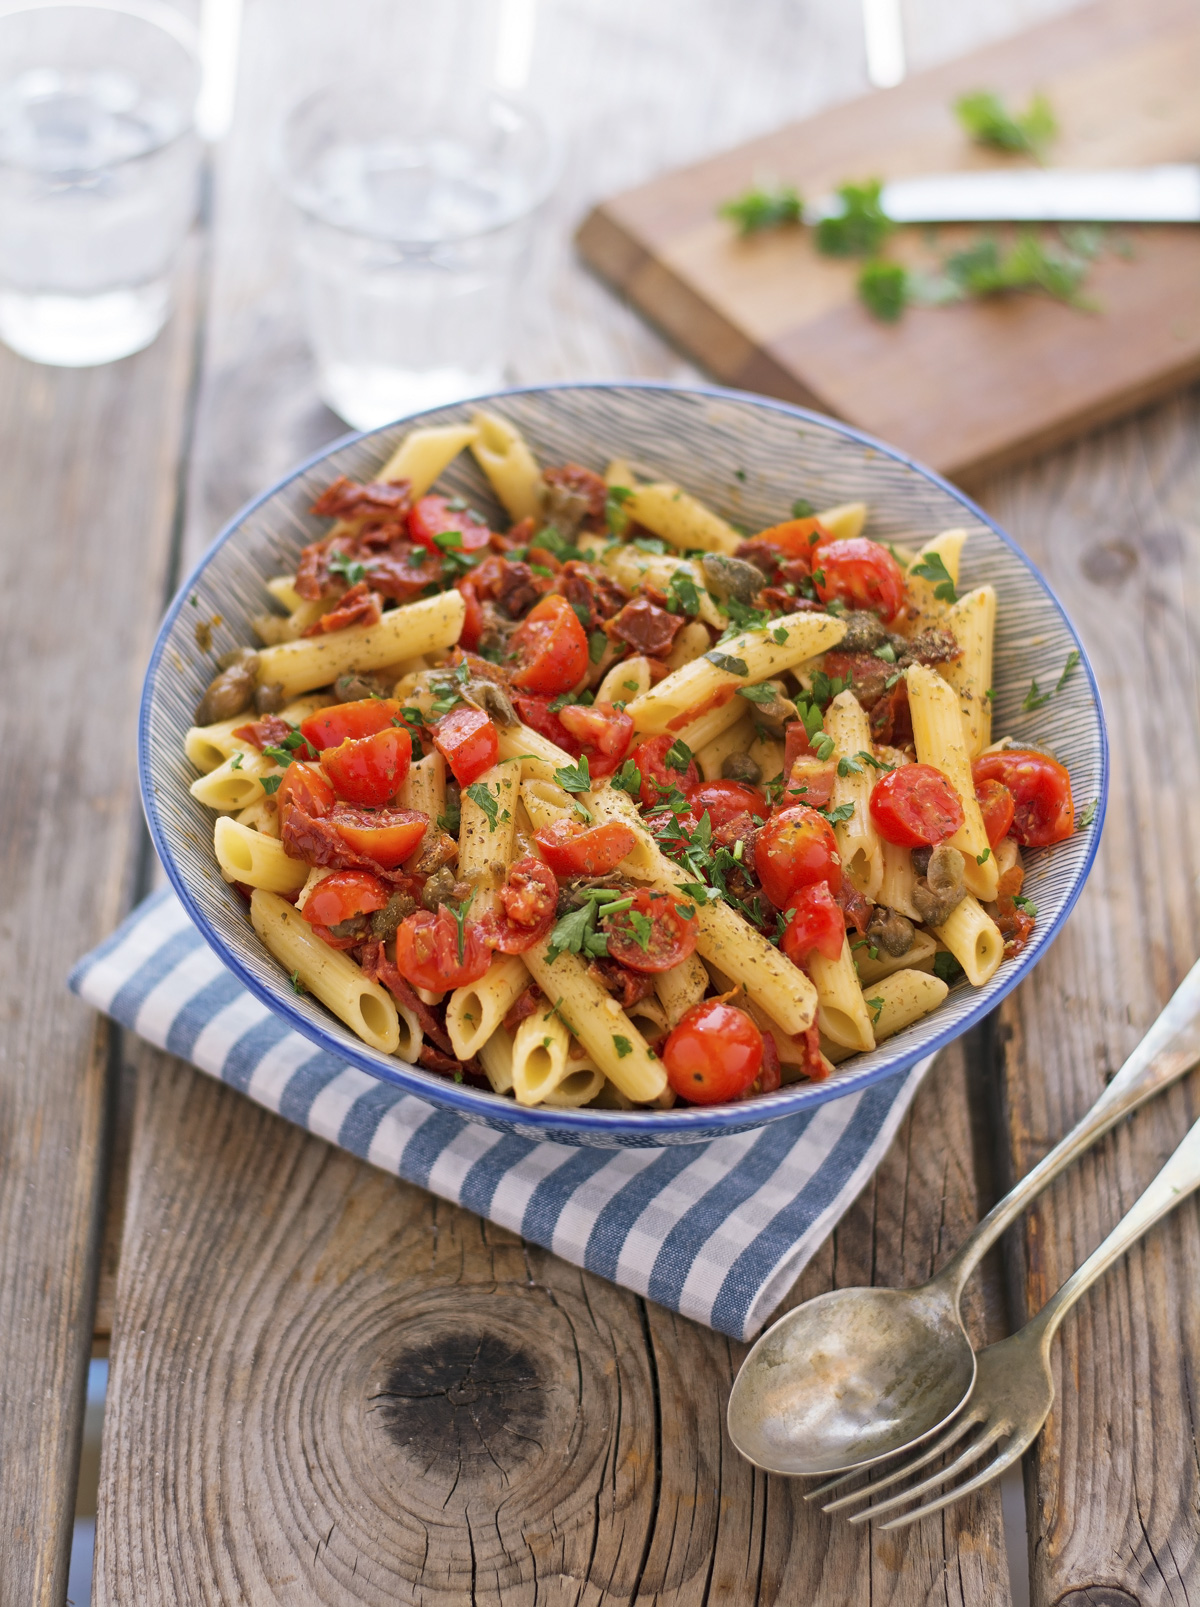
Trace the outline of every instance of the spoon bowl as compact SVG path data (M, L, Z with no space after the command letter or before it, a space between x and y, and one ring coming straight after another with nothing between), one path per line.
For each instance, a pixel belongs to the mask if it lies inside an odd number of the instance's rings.
M974 1384L976 1357L960 1320L956 1291L938 1280L915 1289L851 1288L826 1293L783 1315L752 1347L734 1383L727 1410L728 1431L739 1452L767 1471L791 1475L826 1474L877 1461L931 1434L956 1412Z

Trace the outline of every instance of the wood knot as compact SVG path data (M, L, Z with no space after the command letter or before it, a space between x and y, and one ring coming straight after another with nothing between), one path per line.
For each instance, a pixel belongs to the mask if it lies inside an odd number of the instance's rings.
M387 1371L383 1388L373 1398L388 1437L430 1471L442 1462L460 1467L473 1463L490 1463L508 1474L540 1448L540 1436L545 1410L544 1383L530 1354L493 1333L459 1333L427 1341L396 1359Z
M1115 589L1120 587L1138 564L1138 552L1130 545L1120 540L1092 546L1084 556L1081 567L1086 578L1095 584Z
M1053 1607L1140 1607L1138 1600L1122 1588L1100 1585L1091 1585L1073 1588L1057 1599Z

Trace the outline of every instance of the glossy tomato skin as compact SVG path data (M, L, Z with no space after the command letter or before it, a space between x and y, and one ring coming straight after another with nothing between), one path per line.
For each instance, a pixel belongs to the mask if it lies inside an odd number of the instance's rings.
M409 537L415 542L435 552L440 551L435 537L452 531L459 533L461 550L476 551L488 546L491 535L489 527L475 519L465 508L453 509L448 498L433 494L420 498L410 511L407 520Z
M348 740L358 740L396 726L400 718L400 704L394 699L370 698L320 709L300 723L300 732L314 748L320 751L328 747L336 747Z
M804 967L814 949L833 962L840 957L845 941L845 918L842 910L823 882L796 889L789 906L793 912L781 941L781 949L797 966Z
M735 821L745 817L765 818L768 812L764 796L759 790L749 785L731 780L715 780L700 783L688 793L688 799L693 815L699 818L708 812L713 832L718 835Z
M513 635L510 646L517 659L517 666L512 675L513 685L523 691L554 697L576 686L587 673L589 658L587 634L566 597L551 593L537 603Z
M479 924L466 920L461 936L461 956L459 925L453 913L443 904L434 912L420 910L402 921L396 933L396 968L412 986L437 992L446 991L478 981L486 972L491 962L492 955Z
M789 774L788 784L780 801L781 806L788 807L794 804L803 804L816 809L824 808L830 801L836 777L836 760L820 761L814 755L797 759Z
M469 785L497 762L499 753L498 734L495 726L485 711L463 704L452 710L439 721L433 733L434 744L449 764L456 781L462 786Z
M1062 765L1047 755L1031 750L1010 749L982 755L973 762L972 771L977 788L985 781L998 781L1008 788L1014 799L1014 812L1011 833L1021 846L1048 846L1070 837L1074 830L1074 812L1069 773Z
M962 804L954 788L942 772L929 764L905 764L881 777L874 785L870 799L870 812L876 828L886 841L909 848L938 845L961 828L965 818Z
M767 897L776 908L782 910L791 906L798 889L820 883L837 893L842 883L842 868L833 827L813 808L800 803L780 811L768 820L758 835L755 850L755 870Z
M380 807L393 799L409 770L412 753L411 736L406 728L393 726L364 738L347 740L338 747L323 749L321 756L322 767L341 799L369 808Z
M590 774L596 779L611 774L618 768L628 751L633 735L634 723L631 715L607 702L600 702L591 706L566 705L559 712L559 718L566 731L589 757Z
M549 867L558 875L603 876L615 869L635 845L636 836L632 828L617 821L592 826L567 818L535 832L535 839Z
M751 539L756 543L769 545L786 554L789 559L811 560L811 555L823 540L827 541L832 538L816 518L809 517L787 521L754 534Z
M331 811L331 820L338 833L351 849L386 869L393 869L412 855L420 844L429 824L428 817L419 811L403 809L387 809L368 810L340 802Z
M839 599L852 609L868 609L876 611L886 624L894 619L904 604L905 592L903 571L887 549L862 536L821 545L813 570L813 585L822 602Z
M459 646L468 651L473 651L477 648L484 628L485 618L478 596L478 591L472 576L462 576L454 584L464 599L464 618L459 637Z
M698 925L694 911L682 894L675 896L643 888L634 894L632 908L601 922L608 941L608 956L638 972L655 973L669 969L685 960L695 950ZM639 939L638 927L631 918L635 914L651 924ZM692 909L689 915L680 915L680 909Z
M308 815L319 819L332 811L337 801L335 791L323 773L316 765L294 761L286 770L276 794L276 798L281 821L285 819L289 808L294 805Z
M381 879L369 872L358 870L344 870L334 872L320 881L310 894L301 912L308 924L329 928L362 914L371 913L386 907L391 890Z
M523 953L548 934L555 921L558 895L558 883L551 866L531 856L527 856L511 865L499 895L500 910L488 916L483 924L485 940L491 948L507 954Z
M976 782L976 793L989 843L993 850L1007 835L1013 824L1015 801L1011 792L1003 783L993 779Z
M634 751L632 757L642 776L640 799L643 808L655 808L672 788L677 789L686 796L701 783L700 773L693 759L681 771L668 764L665 757L677 739L667 733L642 742Z
M760 1028L746 1012L720 1000L708 1000L696 1006L683 1017L666 1040L661 1053L669 1084L679 1097L693 1104L716 1104L736 1100L745 1094L763 1070L764 1042Z

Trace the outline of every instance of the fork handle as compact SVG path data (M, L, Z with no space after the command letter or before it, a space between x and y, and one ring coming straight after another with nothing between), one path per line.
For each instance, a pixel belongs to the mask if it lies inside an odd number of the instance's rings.
M1050 1299L1028 1326L1029 1331L1047 1348L1066 1313L1088 1288L1155 1223L1174 1208L1200 1185L1200 1121L1197 1121L1151 1183L1113 1230Z
M970 1274L993 1243L1047 1185L1130 1112L1179 1078L1200 1059L1200 961L1194 964L1158 1018L1103 1091L1091 1109L1062 1140L996 1204L934 1280L948 1286L957 1301Z

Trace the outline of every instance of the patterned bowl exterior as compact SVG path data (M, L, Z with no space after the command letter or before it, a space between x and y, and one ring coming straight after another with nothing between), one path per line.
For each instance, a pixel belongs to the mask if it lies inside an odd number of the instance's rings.
M1031 943L1018 958L1005 961L983 990L959 984L940 1009L870 1053L858 1055L827 1082L786 1086L769 1096L729 1106L631 1111L522 1108L507 1098L453 1082L371 1050L313 1000L297 995L253 934L241 898L219 875L212 846L213 814L191 799L183 739L212 670L212 657L197 646L195 623L220 615L215 651L254 641L248 618L264 606L264 580L293 569L298 549L329 528L307 511L315 496L338 474L368 480L414 424L464 421L478 402L443 407L342 442L311 459L238 514L210 548L168 609L149 664L140 713L139 764L143 801L155 845L175 889L206 939L249 989L321 1049L468 1119L527 1138L603 1147L649 1147L694 1143L759 1127L892 1076L949 1043L996 1006L1047 950L1077 899L1096 853L1107 795L1107 744L1096 682L1080 641L1046 582L1005 533L958 490L895 450L829 418L755 396L712 388L677 388L647 383L551 386L503 392L487 401L522 430L542 463L578 461L600 470L611 457L624 456L648 476L676 481L736 523L755 530L780 520L798 495L821 507L859 499L869 502L868 534L884 541L913 542L955 525L970 529L960 577L964 589L990 580L1000 596L995 663L995 730L1053 749L1071 771L1077 808L1097 799L1092 824L1052 850L1026 852L1026 890L1040 913ZM493 514L500 512L470 454L463 454L441 481ZM1080 652L1080 667L1043 708L1025 713L1021 706L1032 679L1053 688L1072 649Z

